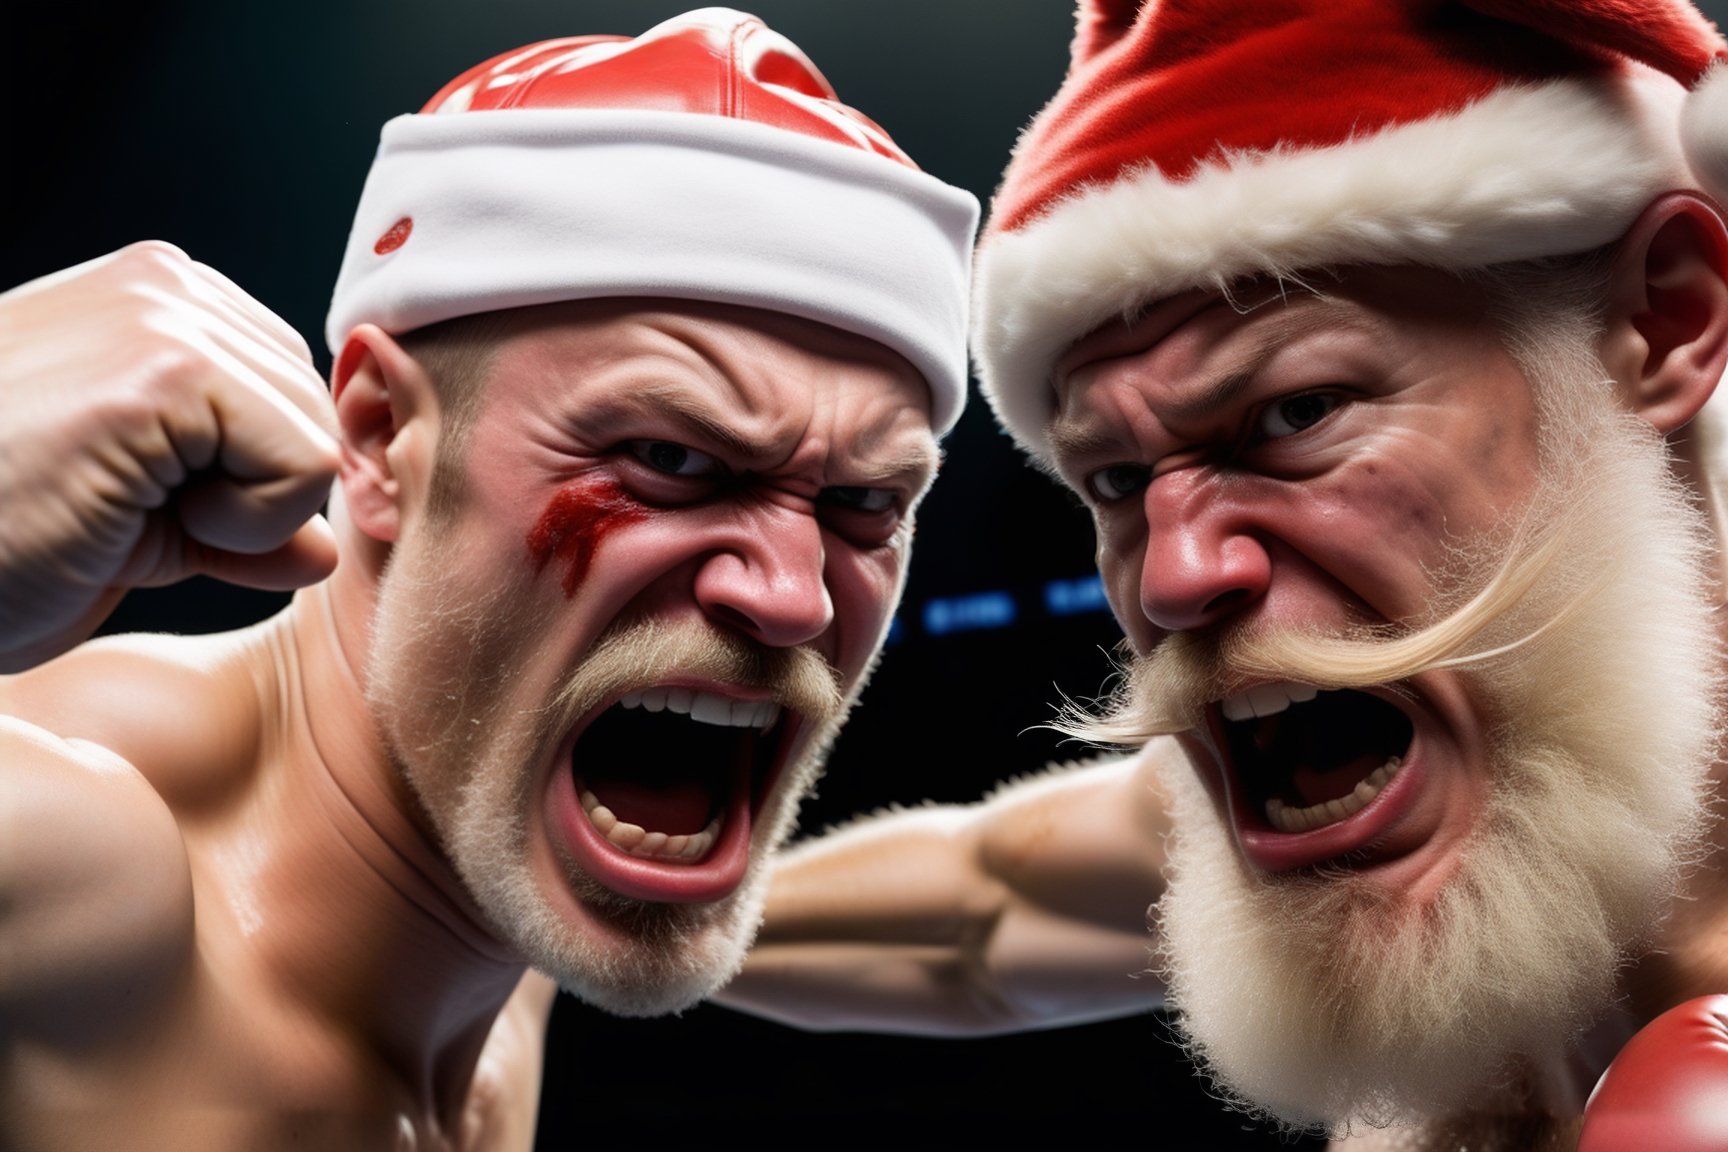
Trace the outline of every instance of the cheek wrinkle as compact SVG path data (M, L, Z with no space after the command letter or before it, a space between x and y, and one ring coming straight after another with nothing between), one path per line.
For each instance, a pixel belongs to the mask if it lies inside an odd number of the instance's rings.
M556 557L567 564L562 586L567 599L573 596L580 583L586 578L592 559L605 535L616 528L643 520L648 512L624 492L616 480L606 476L582 477L563 486L552 496L525 540L537 575Z

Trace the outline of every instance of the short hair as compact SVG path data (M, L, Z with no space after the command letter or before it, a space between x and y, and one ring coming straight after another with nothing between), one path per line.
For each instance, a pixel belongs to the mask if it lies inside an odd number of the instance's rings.
M435 522L447 522L454 514L465 489L466 473L461 453L477 414L495 352L509 326L510 314L499 310L458 317L429 325L396 336L397 342L430 378L440 410L440 427L428 497L428 517Z

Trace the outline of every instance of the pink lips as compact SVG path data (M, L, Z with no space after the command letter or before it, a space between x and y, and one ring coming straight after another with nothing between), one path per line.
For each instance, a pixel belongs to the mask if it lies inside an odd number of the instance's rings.
M780 782L805 722L789 712L781 719L772 766L765 779L752 779L751 764L736 764L716 843L697 861L667 861L634 856L606 840L583 809L569 761L574 745L587 723L577 726L557 752L545 801L549 831L555 852L597 883L622 896L654 903L709 903L729 897L742 883L748 871L755 816ZM699 685L704 690L717 690L720 685Z
M740 766L717 841L705 857L694 863L677 863L634 857L605 840L582 809L571 771L554 771L548 801L554 837L569 858L581 871L606 888L626 897L657 903L701 903L717 901L730 895L743 881L749 861L752 820L748 766Z

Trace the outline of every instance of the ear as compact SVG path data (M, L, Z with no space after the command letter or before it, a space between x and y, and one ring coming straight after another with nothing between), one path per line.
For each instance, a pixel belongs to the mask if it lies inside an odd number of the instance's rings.
M367 535L386 543L397 540L403 520L404 473L410 466L402 450L412 439L405 434L410 427L428 426L424 443L429 447L435 435L438 409L432 382L420 365L389 335L370 323L350 332L337 359L331 386L341 434L340 479L349 519Z
M1648 206L1627 232L1615 260L1602 356L1629 406L1665 435L1673 432L1691 420L1710 397L1728 366L1728 235L1721 217L1710 203L1688 192L1669 193Z

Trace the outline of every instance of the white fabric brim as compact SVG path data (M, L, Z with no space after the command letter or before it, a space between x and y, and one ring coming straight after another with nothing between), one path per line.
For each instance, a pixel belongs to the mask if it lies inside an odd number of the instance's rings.
M965 402L968 267L979 206L970 194L885 157L785 130L719 116L647 110L510 110L401 116L387 123L358 207L328 316L326 336L334 353L356 325L371 322L394 334L466 314L584 298L644 296L740 304L800 316L874 339L908 359L931 386L935 428L950 429ZM381 256L373 249L379 238L405 217L413 222L405 244Z
M1047 457L1046 426L1056 408L1050 371L1067 347L1112 319L1131 317L1150 303L1195 288L1222 289L1246 275L1292 276L1341 265L1407 263L1456 269L1588 249L1616 239L1654 197L1665 190L1711 188L1683 159L1679 126L1684 90L1669 78L1637 69L1613 81L1565 81L1504 89L1455 113L1390 128L1331 147L1224 157L1176 183L1149 166L1106 185L1084 187L1017 231L987 236L978 256L973 340L981 384L1000 422L1033 457ZM1714 134L1714 157L1728 153L1723 103L1728 100L1728 70L1718 66L1690 104L1689 119L1707 120L1698 98L1715 100L1716 117L1692 135Z

